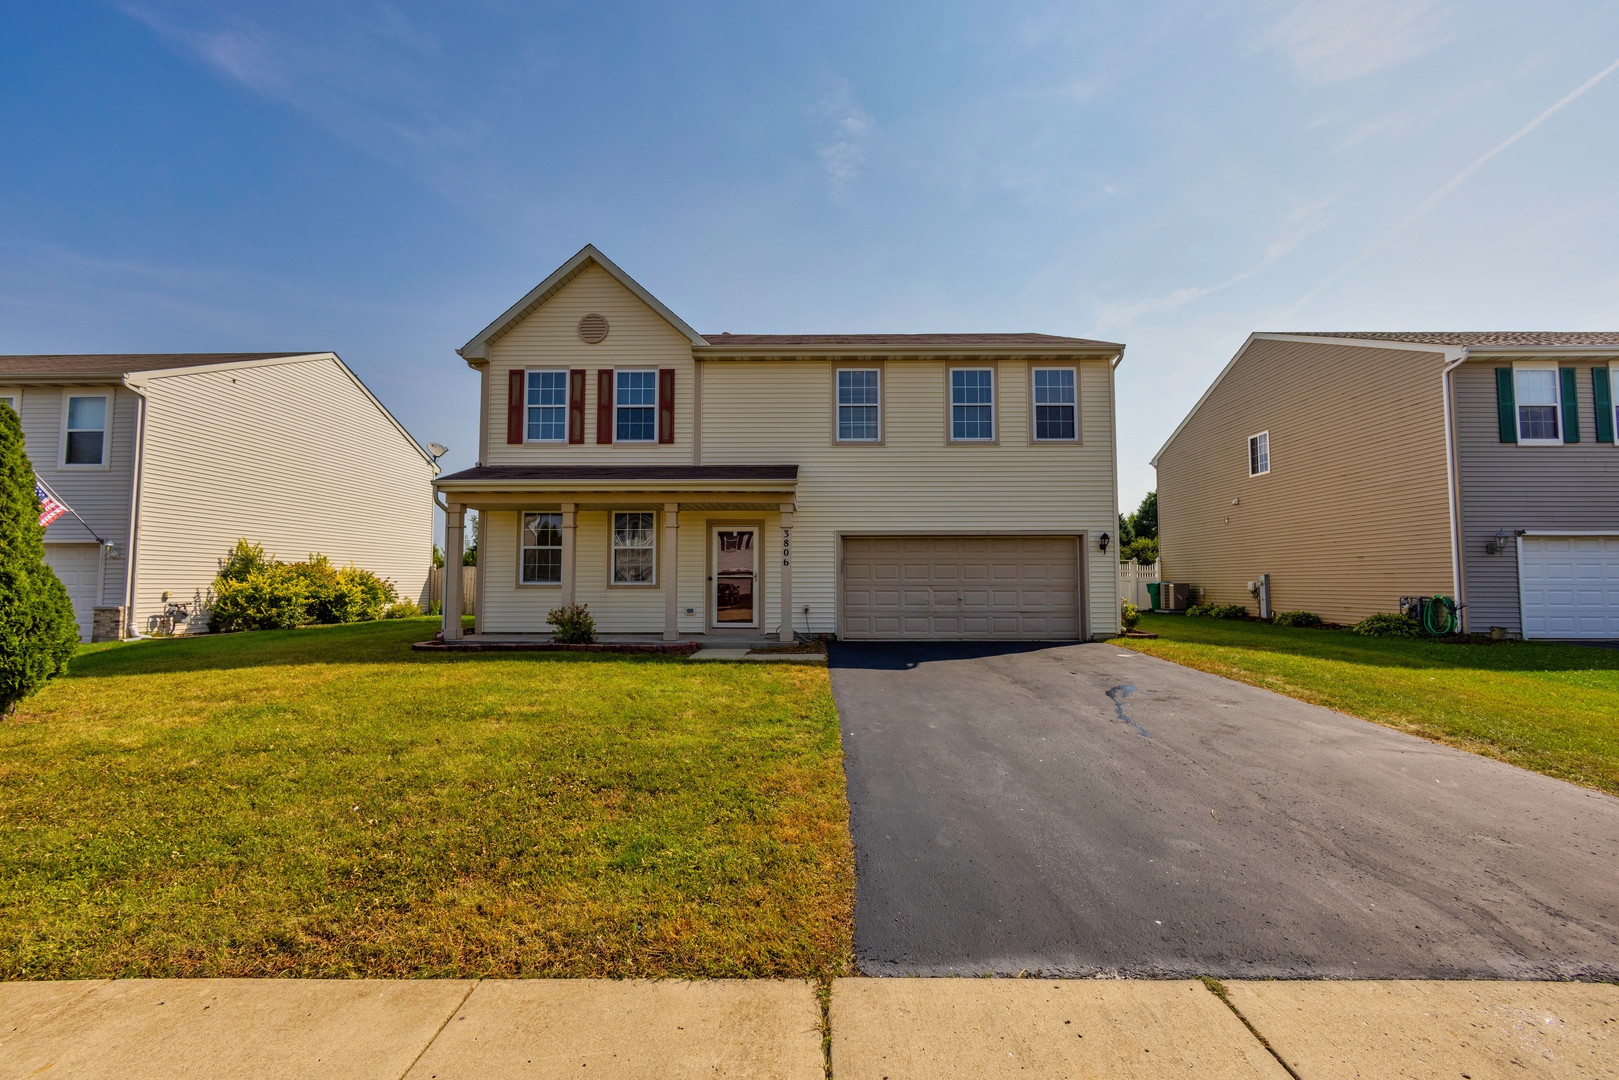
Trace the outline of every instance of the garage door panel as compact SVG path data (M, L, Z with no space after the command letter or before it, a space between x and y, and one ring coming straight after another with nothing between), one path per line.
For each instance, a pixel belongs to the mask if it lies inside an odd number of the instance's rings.
M1611 536L1554 537L1523 536L1519 569L1523 626L1525 637L1602 639L1619 640L1619 558L1619 534Z
M68 592L82 641L89 642L93 619L93 610L99 601L100 589L100 571L99 546L92 544L68 543L49 543L44 545L46 561Z
M972 639L977 638L1051 639L1077 637L1080 629L1076 538L1009 536L985 537L847 538L843 550L843 633L852 638ZM901 589L871 588L870 582L897 582Z

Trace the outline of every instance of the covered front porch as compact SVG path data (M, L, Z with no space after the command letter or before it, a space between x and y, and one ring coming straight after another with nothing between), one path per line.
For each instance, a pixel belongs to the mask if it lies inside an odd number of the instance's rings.
M467 510L477 510L480 521L476 637L490 642L550 639L549 612L579 603L588 607L601 639L677 641L730 639L738 644L794 640L791 545L797 466L520 466L474 468L437 481L447 516L446 549L455 552L464 544ZM461 610L460 577L451 573L445 581L444 611ZM457 618L444 620L444 640L460 640L464 634Z

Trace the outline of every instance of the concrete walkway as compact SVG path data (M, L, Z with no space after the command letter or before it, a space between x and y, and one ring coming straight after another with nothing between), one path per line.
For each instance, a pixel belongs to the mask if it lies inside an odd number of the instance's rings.
M1313 1080L1359 1077L1619 1078L1619 985L1511 982L1232 982L1224 999L1199 981L999 979L835 979L825 1015L813 983L789 981L677 981L517 980L513 981L133 980L0 984L0 1078L350 1078L388 1080L531 1078L752 1078L756 1080L891 1080L1017 1077L1228 1077Z

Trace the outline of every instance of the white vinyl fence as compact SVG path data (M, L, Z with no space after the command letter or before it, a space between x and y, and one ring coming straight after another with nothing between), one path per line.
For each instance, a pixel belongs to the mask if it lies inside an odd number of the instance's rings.
M1156 582L1160 580L1160 562L1144 565L1132 560L1121 565L1121 597L1143 611L1150 611L1152 607L1151 599L1146 586L1148 582Z

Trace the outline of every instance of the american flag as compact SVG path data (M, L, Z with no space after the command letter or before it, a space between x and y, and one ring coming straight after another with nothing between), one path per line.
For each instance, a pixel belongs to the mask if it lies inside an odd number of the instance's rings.
M40 527L46 527L68 512L68 508L36 477L36 495L40 501L41 509L39 519Z

